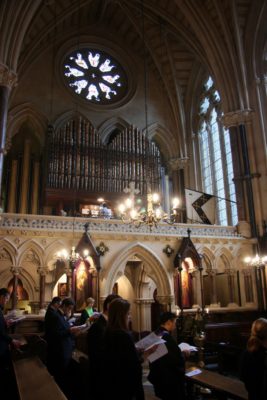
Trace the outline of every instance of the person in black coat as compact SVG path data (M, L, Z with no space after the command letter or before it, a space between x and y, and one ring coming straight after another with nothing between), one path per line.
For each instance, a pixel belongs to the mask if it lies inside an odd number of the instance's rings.
M247 348L243 356L241 367L241 379L245 384L249 396L249 400L267 400L267 319L263 318L259 318L252 323L251 334L247 344Z
M144 392L142 382L142 367L141 362L128 328L130 305L129 301L119 298L112 301L109 306L108 315L108 323L104 337L104 347L103 351L104 359L104 371L102 377L105 384L101 387L105 390L98 399L105 400L113 398L117 400L144 400Z
M70 367L71 369L72 354L74 341L73 340L73 334L79 331L80 327L78 326L70 326L67 319L72 312L75 302L70 298L65 298L62 302L61 306L55 311L49 310L45 323L45 336L47 343L47 367L50 374L54 376L55 380L66 395L67 395L69 391Z
M185 391L185 362L184 357L181 351L172 335L176 325L176 315L171 312L163 312L160 317L160 327L154 332L164 340L168 351L168 353L151 363L149 365L150 373L149 371L148 379L153 385L156 396L163 400L171 400L176 399L183 400L186 398Z
M115 299L121 296L114 294L110 294L105 298L103 305L103 311L96 320L92 324L89 329L87 335L87 342L89 365L89 376L90 396L93 400L99 398L99 389L103 383L102 373L103 365L103 357L104 335L107 327L108 315L108 309L111 302Z

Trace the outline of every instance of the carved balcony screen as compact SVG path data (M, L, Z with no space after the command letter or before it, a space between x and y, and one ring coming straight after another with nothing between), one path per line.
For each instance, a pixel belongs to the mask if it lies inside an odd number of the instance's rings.
M73 193L74 189L79 194L86 193L97 194L102 193L121 194L124 188L128 187L130 182L134 181L142 196L146 195L150 183L152 191L159 191L161 183L161 163L160 152L154 143L148 140L140 130L132 126L121 131L117 129L112 132L108 143L103 144L97 130L84 118L80 117L69 121L63 126L55 131L49 128L48 138L46 194L57 191Z

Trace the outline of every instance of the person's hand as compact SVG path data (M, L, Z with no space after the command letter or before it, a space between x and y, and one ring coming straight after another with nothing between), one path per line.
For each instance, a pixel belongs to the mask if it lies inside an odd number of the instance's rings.
M12 347L16 349L18 349L22 344L23 343L19 340L15 339L13 339L11 343Z
M143 354L145 359L150 355L156 351L158 347L158 345L155 345L149 348L150 349L145 350Z
M13 319L8 319L6 322L8 328L15 323L15 320Z

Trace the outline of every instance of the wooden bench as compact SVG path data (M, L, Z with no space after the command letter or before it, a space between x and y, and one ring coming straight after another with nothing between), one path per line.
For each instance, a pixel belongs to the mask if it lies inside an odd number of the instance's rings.
M54 380L47 370L47 369L37 356L32 358L26 358L14 361L13 362L13 366L16 379L19 396L21 400L45 400L49 399L58 400L67 400L67 399Z
M244 384L242 381L222 375L218 373L198 368L192 367L187 369L186 373L196 370L196 369L201 371L201 373L191 376L186 376L187 381L210 389L221 399L229 399L244 400L248 400L248 394Z

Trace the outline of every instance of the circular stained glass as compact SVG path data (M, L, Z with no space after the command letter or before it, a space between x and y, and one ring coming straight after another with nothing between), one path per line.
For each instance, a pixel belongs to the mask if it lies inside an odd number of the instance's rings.
M88 49L81 49L83 50L75 51L66 57L64 63L64 75L68 85L74 92L90 102L97 104L110 104L119 100L126 95L127 87L127 81L126 74L115 59L103 51Z

